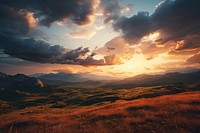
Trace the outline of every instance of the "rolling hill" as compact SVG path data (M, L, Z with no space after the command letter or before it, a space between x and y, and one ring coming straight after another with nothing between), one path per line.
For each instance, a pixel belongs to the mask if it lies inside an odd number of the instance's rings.
M161 85L176 84L180 84L178 83L185 84L195 82L196 82L200 81L200 71L196 71L198 72L186 73L180 73L176 72L172 73L168 73L161 75L140 75L133 77L124 79L124 80L117 81L110 83L107 84L102 87L108 88L117 89L125 89L137 87L157 86Z
M198 133L200 129L199 112L200 102L199 100L200 94L199 90L194 92L186 92L178 94L168 95L152 98L144 98L135 100L127 101L121 100L114 103L107 103L106 105L96 106L92 106L89 108L84 108L80 107L77 109L66 109L68 108L56 109L48 108L48 106L38 106L32 107L17 111L7 114L0 115L0 119L4 121L0 121L0 131L5 133L10 132L48 132L57 133L70 132L77 133L81 132L92 133L107 133L122 132L131 133L135 132L144 133L155 133L159 132L170 133Z
M67 82L83 82L88 80L89 79L85 78L78 74L69 74L62 72L58 73L54 73L44 74L35 74L30 76L32 77L36 77L40 79L45 83L50 85L59 84Z
M5 74L6 73L0 73L0 100L6 100L10 101L23 99L24 97L24 93L30 93L41 92L39 91L44 90L40 88L46 87L45 86L45 85L40 79L32 77L27 76L23 74L17 74L13 76Z
M5 74L6 73L1 73L0 71L0 87L3 88L15 89L18 88L30 87L31 88L42 87L40 88L44 87L44 85L42 81L40 79L32 77L27 76L23 74L17 74L13 76Z

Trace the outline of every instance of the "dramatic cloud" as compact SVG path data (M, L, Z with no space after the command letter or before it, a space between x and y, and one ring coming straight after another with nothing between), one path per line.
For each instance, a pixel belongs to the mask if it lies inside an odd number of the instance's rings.
M20 11L19 12L15 11L15 9L8 7L4 5L0 4L0 20L1 18L0 25L0 32L6 34L15 35L17 34L24 35L29 33L30 29L31 26L29 25L30 23L28 18L26 17L29 16L30 18L30 15L28 15L28 12L24 12Z
M135 44L135 40L141 39L144 36L149 34L153 32L160 32L162 35L162 39L161 37L159 41L160 43L164 43L168 41L177 41L186 37L190 35L198 35L200 32L200 18L199 14L200 10L199 6L200 2L199 0L187 1L189 0L166 0L157 6L157 7L154 13L150 16L145 12L139 12L138 14L131 17L130 18L122 17L116 22L113 26L115 30L121 30L123 33L125 38Z
M34 33L40 33L40 31L34 29L37 22L43 25L48 26L55 22L63 21L65 19L71 19L75 23L79 25L83 25L87 24L91 22L91 18L94 10L98 5L100 1L98 0L84 0L86 1L78 0L66 0L52 1L46 0L42 1L38 0L34 0L28 1L24 0L20 1L16 4L11 0L0 2L0 20L0 48L2 52L13 57L16 57L24 60L42 63L70 64L81 65L85 66L96 65L112 65L111 60L107 61L107 57L103 57L100 59L94 59L96 54L89 50L89 48L84 48L80 47L73 50L67 49L61 46L57 45L53 45L46 41L41 37L35 38ZM88 37L95 33L90 33L90 31L84 31L82 32L72 33L72 36L76 36L83 34Z
M155 12L151 17L152 21L152 26L154 30L158 30L163 33L166 34L164 39L161 41L163 42L171 40L179 40L189 35L193 35L198 34L200 33L200 22L199 24L200 19L199 15L200 9L198 5L200 4L200 1L196 0L189 1L187 0L166 0L166 1L159 5L155 11Z
M93 37L96 33L97 32L93 29L84 29L82 30L69 33L69 35L68 36L73 38L82 39L89 39Z
M39 23L46 26L50 26L52 23L57 22L63 21L67 19L70 19L75 23L79 25L85 25L91 23L94 14L94 10L98 5L100 1L98 0L60 0L56 1L48 0L28 0L30 1L24 0L19 0L15 1L11 0L6 0L8 1L2 1L0 2L1 6L8 8L10 9L8 10L13 10L17 13L21 11L25 12L30 11L34 13L35 17L39 18Z
M128 12L132 10L133 6L129 5L123 7L119 0L60 0L56 1L48 0L6 0L0 2L0 51L12 57L32 62L58 64L67 64L87 66L96 66L121 64L134 58L139 54L143 54L149 62L153 61L156 55L170 56L171 60L175 60L177 54L178 60L183 57L182 61L195 64L199 63L200 35L200 0L166 0L157 5L154 13L150 16L148 12L138 12L138 14L131 17L126 17ZM75 49L68 49L59 45L54 45L49 42L47 37L38 29L43 26L50 27L54 22L66 28L66 23L72 24L73 28L73 32L64 32L73 38L83 38L88 39L95 35L101 27L94 27L98 25L102 25L103 20L103 26L110 26L106 23L112 22L114 30L121 32L121 36L113 38L102 47L93 51L92 51L87 48L80 47ZM93 45L98 45L106 40L103 38L114 36L111 34L102 35L111 31L102 30L101 34L102 40ZM57 33L58 25L54 25L53 29L48 34L53 37L54 32ZM95 17L100 17L96 20L94 25L91 25L95 19ZM86 24L91 26L89 27L84 27ZM45 32L49 30L41 28ZM84 42L78 46L86 44ZM122 67L122 69L127 69L127 67ZM134 62L140 62L139 59ZM72 38L70 43L73 43Z
M120 5L118 0L108 0L110 1L106 0L102 0L101 5L101 6L103 9L103 14L106 18L105 17L104 23L108 23L109 21L118 19L120 11Z
M185 61L187 61L187 63L192 63L190 64L196 63L200 64L200 52L198 53L193 55Z
M101 0L101 3L99 7L100 8L97 13L98 15L98 13L104 16L105 17L104 22L104 24L106 24L111 21L116 20L122 15L131 11L132 11L133 5L129 4L125 6L122 6L120 2L122 1L118 0Z
M122 38L121 37L117 37L113 39L106 43L104 47L98 48L100 49L95 50L96 53L104 55L113 54L123 55L124 54L127 52L128 52L129 48L129 44Z
M188 61L193 62L198 58L198 54L200 46L200 16L200 9L198 5L200 5L200 0L194 0L190 1L186 0L166 0L159 3L156 7L155 12L151 15L147 12L138 12L138 14L133 16L129 18L125 17L121 17L113 23L113 27L115 31L119 31L122 32L122 37L131 45L135 45L135 48L139 49L140 52L144 54L144 55L148 60L152 59L158 55L164 53L168 53L177 55L180 54L185 54L189 55L196 54L192 59L188 59ZM152 36L156 33L160 36Z
M198 35L190 35L186 37L185 36L184 40L181 40L177 42L176 47L175 49L178 50L192 49L199 48L200 46L200 36Z
M117 59L114 59L114 57L114 56L118 58L117 61L114 62L120 62L115 64L120 64L124 62L121 60L128 60L135 54L135 50L134 48L130 48L129 44L128 44L124 38L120 37L115 37L117 38L114 38L108 42L102 47L98 49L94 50L94 52L100 55L111 55L109 56L113 57L113 61Z
M145 14L138 13L138 15L136 15L130 18L122 17L113 25L115 31L122 31L124 35L123 35L125 39L128 39L126 40L131 41L137 43L137 41L141 39L141 38L149 33L150 33L151 25L151 21L149 16L144 13Z
M112 55L108 55L104 57L106 62L106 64L110 65L121 64L123 63L120 57L114 54Z
M67 64L86 65L84 66L95 65L109 65L112 63L106 63L108 62L103 59L101 59L97 60L93 58L96 55L90 51L89 48L84 48L80 47L76 49L72 50L66 49L64 47L57 45L53 45L53 46L48 43L44 41L39 40L35 40L31 38L27 39L25 39L18 37L11 37L0 34L1 43L0 47L5 54L25 60L37 62L42 63L50 63Z
M139 49L142 54L143 52L143 54L147 60L149 60L153 59L159 55L159 54L167 52L170 46L168 45L164 45L163 47L159 47L153 43L143 43L140 47L139 45Z

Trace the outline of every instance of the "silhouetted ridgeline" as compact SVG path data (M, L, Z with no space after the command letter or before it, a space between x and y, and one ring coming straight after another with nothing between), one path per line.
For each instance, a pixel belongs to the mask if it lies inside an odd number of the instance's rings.
M176 72L172 73L167 73L163 75L140 75L133 77L125 79L120 81L109 83L103 86L103 87L117 89L126 89L136 87L142 87L153 86L166 85L173 84L177 84L181 83L182 84L186 84L200 81L200 71L198 71L196 72L188 73L184 74Z

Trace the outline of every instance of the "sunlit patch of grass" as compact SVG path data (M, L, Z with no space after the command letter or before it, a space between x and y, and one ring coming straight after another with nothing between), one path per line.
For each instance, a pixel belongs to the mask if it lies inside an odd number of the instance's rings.
M147 132L152 131L161 132L165 131L184 132L194 132L199 131L200 123L200 94L198 86L199 84L195 83L188 85L173 85L149 87L140 87L129 89L114 90L107 88L88 88L83 85L76 88L66 86L51 88L48 92L28 94L24 93L23 99L10 101L0 101L2 105L0 113L0 131L8 132L11 128L13 132L22 132L20 131L29 132L35 131L46 132L112 132ZM6 110L8 106L10 110ZM192 92L186 92L188 91L194 91ZM177 95L170 95L175 94Z
M200 129L200 103L200 91L193 92L189 92L177 94L156 97L154 98L144 98L130 101L120 100L113 103L109 103L100 106L80 107L70 109L64 108L50 108L52 104L47 105L43 108L40 106L33 108L29 108L0 116L1 121L0 126L2 131L9 131L12 126L12 132L19 132L21 131L26 132L30 131L47 132L95 132L99 133L106 132L125 132L129 133L134 132L165 132L169 133L174 132L198 132ZM27 114L22 114L25 112L32 111L37 113Z

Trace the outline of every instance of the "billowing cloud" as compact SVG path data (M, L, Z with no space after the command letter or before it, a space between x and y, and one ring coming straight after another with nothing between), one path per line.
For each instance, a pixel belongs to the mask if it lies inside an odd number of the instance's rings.
M110 65L121 64L123 63L120 57L115 54L111 55L104 56L106 64Z
M198 52L198 53L193 55L186 60L187 62L188 63L192 64L196 63L200 64L200 52Z
M107 55L106 57L109 62L111 62L108 60L113 59L112 61L116 63L108 63L111 64L120 64L124 62L121 60L127 60L131 58L132 58L133 54L135 53L135 49L134 48L130 48L128 43L126 42L124 38L120 37L115 37L117 38L114 38L108 42L102 47L98 49L97 49L93 51L100 55Z
M72 32L67 35L70 37L80 39L89 39L93 37L96 33L97 32L93 29L83 29L83 30Z
M56 2L46 0L44 1L37 0L31 1L24 1L26 0L18 1L17 5L13 1L10 0L6 1L1 1L0 4L0 20L1 18L0 25L0 48L3 53L20 59L35 62L41 63L64 64L68 64L88 66L95 65L107 65L114 64L107 61L107 57L103 57L99 59L95 59L96 54L89 50L89 48L84 48L80 47L76 49L67 49L59 45L53 45L46 40L45 42L43 38L37 38L32 34L34 30L36 23L39 23L46 26L50 26L52 23L62 21L65 19L71 19L75 23L79 25L83 25L87 24L91 22L90 18L92 17L94 9L97 8L100 1L98 0L87 0L83 1L79 0L60 0ZM81 32L73 33L73 36L79 36L83 34L88 37L90 37L95 33L88 31L83 31Z
M121 55L126 53L127 51L128 53L129 48L129 44L121 37L118 37L114 38L105 44L104 47L98 48L100 49L95 50L96 53L104 55L112 54L116 54Z
M103 14L106 18L105 17L104 23L108 23L109 21L118 19L120 11L120 5L118 0L108 0L110 1L106 0L102 0L101 5L103 9Z
M199 15L200 9L198 5L200 4L200 1L196 0L191 1L185 0L166 0L158 6L154 13L151 17L153 30L158 30L163 33L165 35L162 41L163 42L171 40L179 40L189 35L193 35L198 34L200 33L200 22L199 24L200 19Z
M131 41L135 43L137 43L141 38L149 33L150 33L151 25L151 20L149 16L147 15L138 13L138 15L135 15L130 18L122 17L117 21L116 22L113 26L115 31L121 31L123 34L123 36L126 40Z
M200 46L199 40L200 36L200 14L199 16L200 9L198 5L200 5L200 1L196 0L191 1L185 0L166 0L159 3L156 7L155 12L151 15L147 12L138 12L138 14L128 18L123 16L121 17L113 23L113 27L115 31L119 31L122 33L122 37L131 45L136 45L135 47L144 54L147 59L152 59L156 56L163 53L168 53L177 55L180 54L188 54L186 55L196 54L192 59L197 58ZM147 39L144 42L144 37L147 37L154 33L159 33L159 36L153 38Z
M52 45L47 42L33 39L34 38L25 39L18 37L11 37L0 34L1 43L0 47L5 54L25 60L30 61L42 63L50 63L67 64L86 65L84 66L95 65L108 65L111 63L107 64L106 62L103 58L98 60L93 58L96 55L90 51L89 48L84 48L80 47L76 49L72 50L66 49L64 47L57 45Z
M27 16L30 16L28 12L18 11L20 12L15 11L15 9L9 7L2 4L0 4L0 20L1 18L0 25L0 32L5 34L16 35L16 34L25 35L29 33L30 29L29 20Z
M92 22L93 17L94 15L94 11L97 6L100 2L99 0L83 0L85 1L79 0L59 0L55 2L56 1L42 0L28 0L30 1L25 0L21 0L15 1L10 0L6 1L1 1L1 6L8 8L10 9L8 10L14 10L16 13L21 12L25 12L30 11L34 13L35 17L39 18L39 23L46 26L50 26L52 23L57 22L63 21L67 19L70 19L75 23L79 25L86 25Z
M26 17L29 27L30 28L34 28L38 20L39 19L35 18L33 13L31 12L27 12Z
M139 51L144 55L147 60L150 60L156 57L160 54L168 52L170 46L169 45L165 45L162 47L160 47L153 43L144 43L138 47Z
M116 20L122 15L131 11L132 11L133 7L134 6L130 4L123 6L122 6L120 2L122 1L119 0L101 0L101 3L97 12L97 14L102 14L100 15L104 16L104 24L110 23L109 22L114 20L114 21Z
M68 64L88 66L95 66L121 64L124 59L132 58L136 50L137 51L143 53L148 60L153 59L155 55L166 53L174 56L179 54L184 56L185 54L184 61L193 63L198 62L199 57L200 19L199 14L200 10L199 6L200 2L199 0L166 0L162 2L156 7L155 12L151 15L146 12L139 12L138 14L128 18L129 17L121 16L132 9L132 5L129 5L122 7L119 0L60 0L56 1L46 0L20 0L14 1L12 0L0 1L0 50L5 54L24 60L41 63L62 64ZM82 26L91 24L98 15L101 16L100 19L105 24L112 21L114 30L122 32L122 36L114 38L108 42L101 48L92 51L87 48L80 47L75 49L68 49L61 46L51 44L45 37L41 37L41 33L37 28L38 24L49 27L54 23L63 25L65 22L70 21L76 25ZM95 34L96 30L86 29L89 27L81 27L81 29L78 28L69 34L72 38L84 38L89 39ZM153 33L159 33L159 36L155 37ZM186 59L186 55L191 58ZM144 41L145 36L148 38ZM97 9L100 9L98 13Z
M198 35L190 35L186 37L182 40L178 41L177 40L176 48L174 49L179 50L192 49L199 48L200 46L200 36Z
M131 17L130 18L122 17L113 25L114 29L122 31L123 35L125 38L133 43L135 43L136 40L140 39L144 36L149 34L153 32L160 32L162 36L163 37L158 40L157 41L163 44L164 43L168 41L177 41L186 37L190 35L198 35L200 32L200 22L199 24L200 19L199 15L200 9L198 5L200 4L200 1L196 0L191 1L185 0L165 0L158 6L157 7L154 13L150 16L149 16L147 12L139 12L138 14Z

